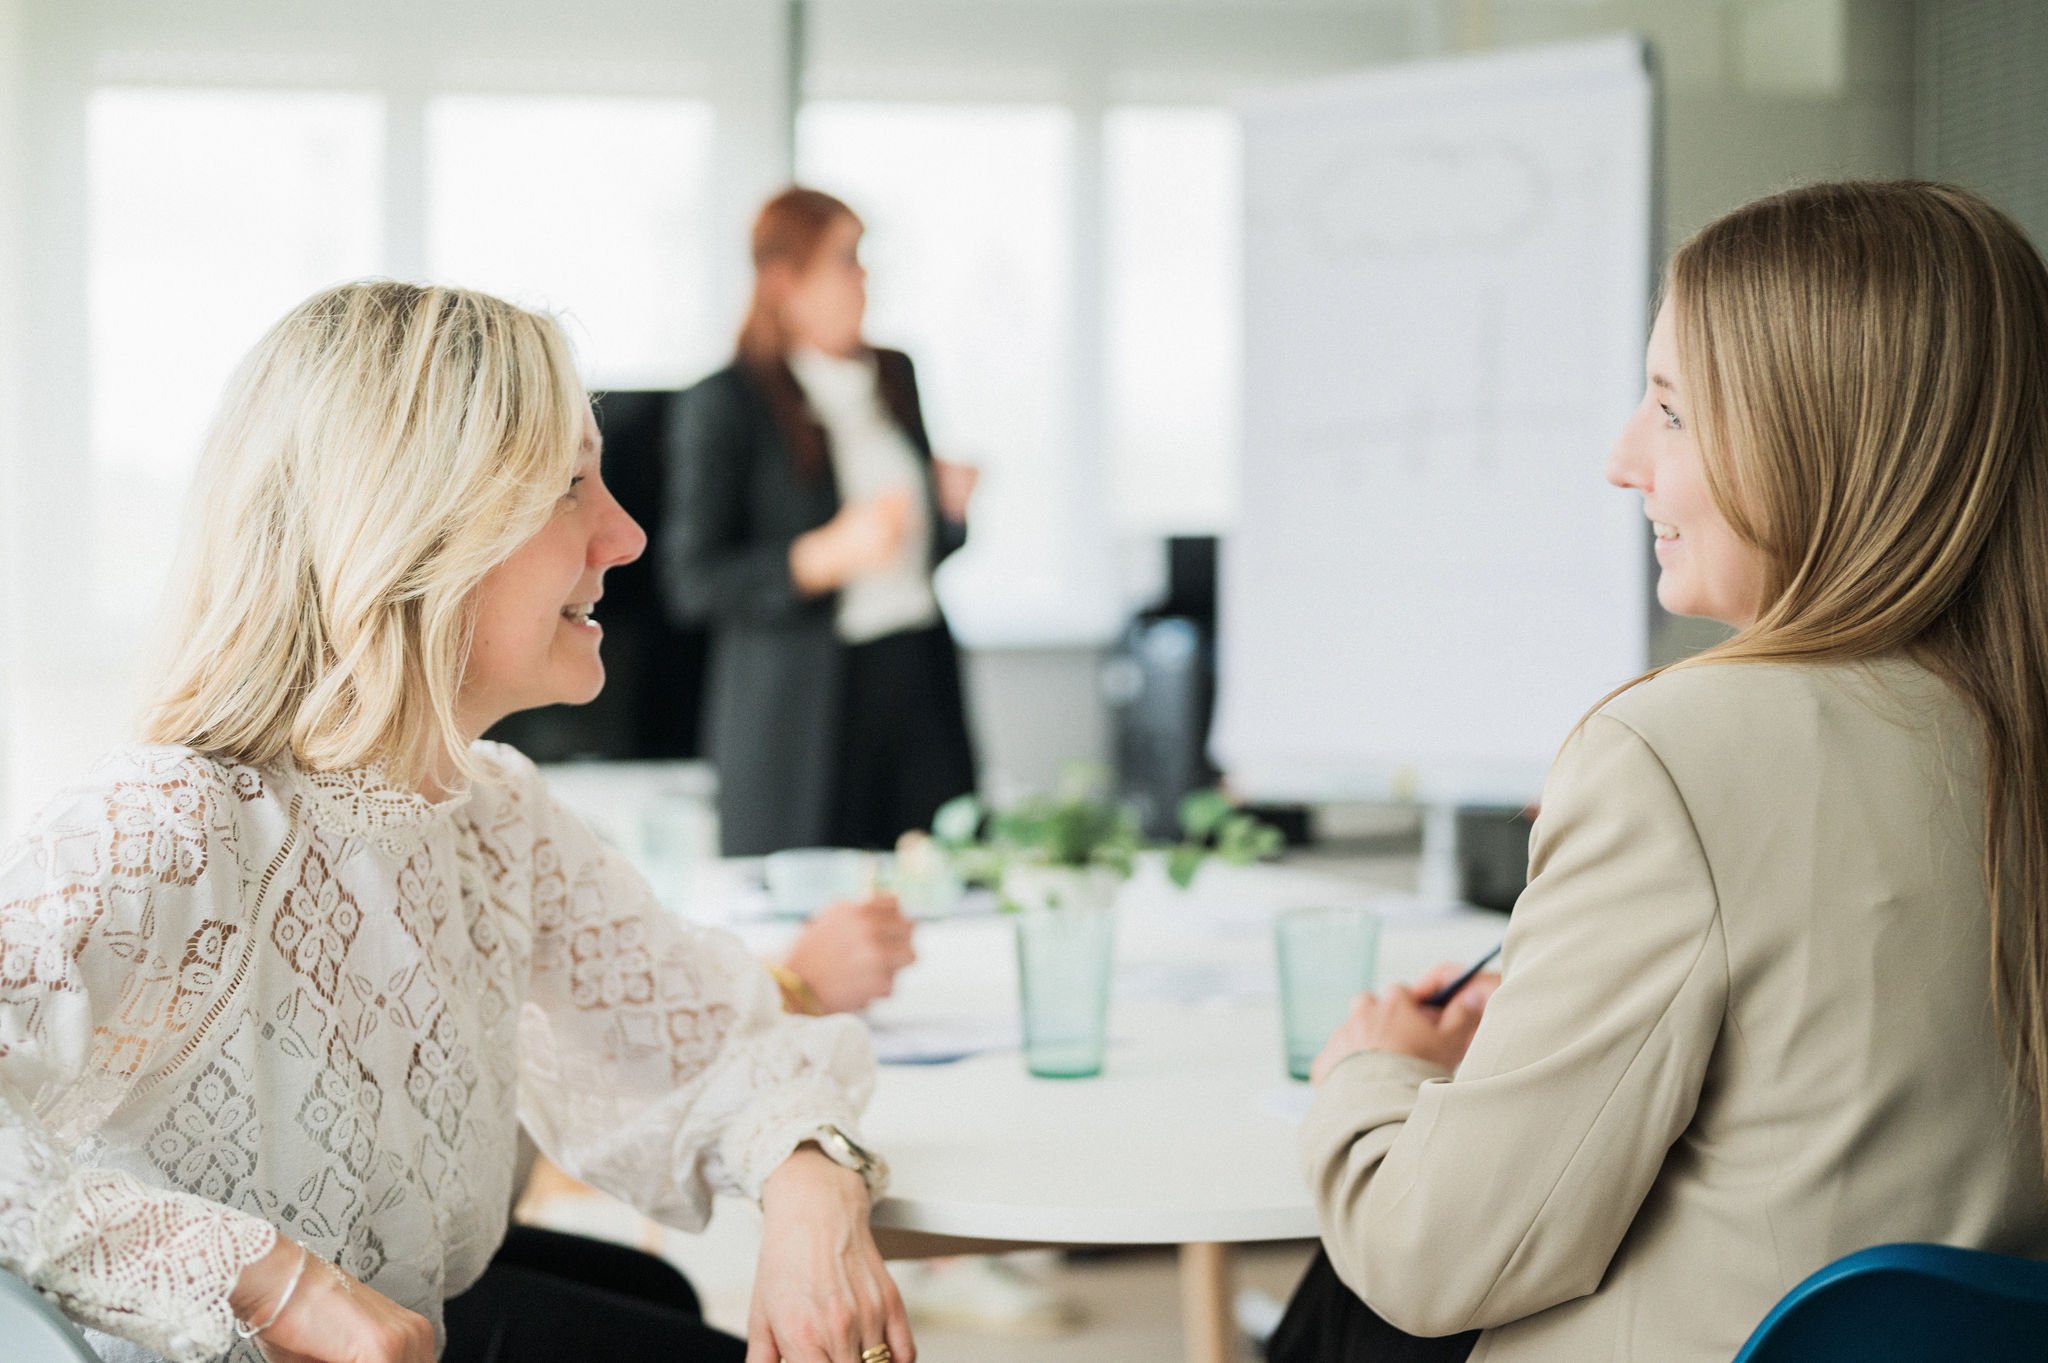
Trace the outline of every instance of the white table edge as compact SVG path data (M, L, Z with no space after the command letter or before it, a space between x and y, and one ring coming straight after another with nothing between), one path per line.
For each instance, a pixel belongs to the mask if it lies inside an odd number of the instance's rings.
M1321 1234L1313 1206L1307 1202L1268 1207L1236 1209L1220 1217L1214 1209L1099 1209L1095 1215L1077 1215L1074 1209L963 1202L911 1202L885 1196L875 1207L870 1220L878 1228L949 1237L1069 1246L1212 1243L1243 1243L1316 1239Z

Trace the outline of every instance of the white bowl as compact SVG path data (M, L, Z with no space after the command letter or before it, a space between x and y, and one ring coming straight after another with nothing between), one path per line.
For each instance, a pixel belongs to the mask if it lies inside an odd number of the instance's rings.
M877 870L875 854L861 850L838 848L799 848L770 853L763 860L764 879L774 913L782 917L807 918L829 903L866 897L873 891Z

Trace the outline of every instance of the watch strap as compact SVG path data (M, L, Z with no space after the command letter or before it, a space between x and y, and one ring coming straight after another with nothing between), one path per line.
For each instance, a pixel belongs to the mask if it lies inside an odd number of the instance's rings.
M823 1122L816 1128L814 1139L819 1148L836 1163L861 1175L872 1197L879 1197L887 1182L888 1172L886 1161L861 1145L836 1124Z

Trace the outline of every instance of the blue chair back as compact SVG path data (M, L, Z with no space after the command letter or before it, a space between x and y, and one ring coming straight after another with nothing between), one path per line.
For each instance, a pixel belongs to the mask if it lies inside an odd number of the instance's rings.
M1760 1323L1734 1363L1916 1363L1936 1359L1967 1359L1974 1363L2039 1363L2048 1357L2048 1262L1930 1244L1892 1244L1856 1252L1816 1272L1794 1288Z
M9 1363L100 1363L98 1356L87 1345L82 1334L56 1307L16 1276L0 1268L0 1358Z

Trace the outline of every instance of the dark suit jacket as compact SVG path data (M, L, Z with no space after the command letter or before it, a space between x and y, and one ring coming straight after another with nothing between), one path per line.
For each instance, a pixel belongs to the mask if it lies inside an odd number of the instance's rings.
M789 579L790 542L830 520L842 506L823 437L786 372L764 374L738 361L679 395L669 427L667 485L660 567L666 608L677 622L707 625L713 633L705 713L705 748L718 769L722 846L730 856L822 843L826 835L840 735L845 648L835 633L836 594L806 599ZM929 471L930 454L910 359L898 351L876 351L881 395L924 463L933 566L964 542L965 529L940 515Z

